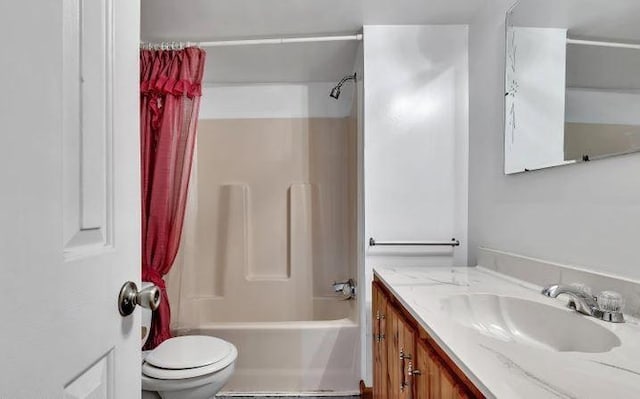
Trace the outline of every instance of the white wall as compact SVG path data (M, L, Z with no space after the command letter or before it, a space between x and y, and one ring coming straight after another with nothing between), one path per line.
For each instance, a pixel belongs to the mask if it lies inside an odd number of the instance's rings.
M471 246L470 259L474 263L478 245L538 258L587 267L595 270L622 275L633 278L640 278L637 247L640 240L640 153L582 164L566 166L506 177L503 173L503 129L505 25L505 13L514 0L488 0L486 5L470 26L470 221Z
M199 119L225 119L276 118L338 117L345 117L350 115L354 90L352 82L346 83L338 100L329 97L330 90L338 82L318 82L312 83L225 85L207 86L203 90Z
M365 289L365 326L370 330L370 287L373 267L384 264L467 265L468 113L468 32L466 26L364 26L364 152L365 238L374 237L378 240L447 241L456 236L463 244L458 248L417 249L405 247L391 249L382 247L369 248L366 242L365 279L359 285ZM367 354L365 381L371 384L371 331L367 329L363 338Z

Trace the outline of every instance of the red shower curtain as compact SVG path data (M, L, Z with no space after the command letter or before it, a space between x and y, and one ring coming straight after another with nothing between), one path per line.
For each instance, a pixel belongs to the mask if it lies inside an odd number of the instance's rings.
M163 297L159 308L154 314L151 330L145 349L152 349L171 336L170 327L170 307L163 277L168 273L172 266L178 251L184 218L188 187L193 155L205 57L205 52L198 48L187 48L179 51L149 50L140 50L140 63L141 101L140 105L141 121L142 203L142 280L154 283L162 290Z

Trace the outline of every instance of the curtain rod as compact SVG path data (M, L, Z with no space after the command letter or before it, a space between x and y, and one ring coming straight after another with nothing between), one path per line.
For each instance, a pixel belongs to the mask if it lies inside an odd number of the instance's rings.
M183 48L188 46L211 47L238 46L254 45L273 44L287 44L294 43L317 42L350 41L362 41L363 34L355 34L353 35L329 36L303 37L286 37L274 38L254 39L232 40L193 42L175 42L149 43L141 43L141 48L167 49L166 50Z
M572 44L592 46L602 47L621 48L640 50L640 44L624 43L618 42L596 41L584 40L572 39L568 38L567 41L568 44Z

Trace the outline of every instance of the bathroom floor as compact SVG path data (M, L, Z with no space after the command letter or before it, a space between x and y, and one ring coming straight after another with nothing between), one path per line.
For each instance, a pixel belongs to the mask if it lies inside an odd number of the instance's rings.
M283 399L282 396L244 396L240 397L236 396L216 396L217 399L251 399L255 398L266 399ZM317 399L323 399L321 398L330 399L352 399L359 398L359 396L343 396L335 397L337 396L326 397L321 397L297 396L286 396L285 398L294 398Z

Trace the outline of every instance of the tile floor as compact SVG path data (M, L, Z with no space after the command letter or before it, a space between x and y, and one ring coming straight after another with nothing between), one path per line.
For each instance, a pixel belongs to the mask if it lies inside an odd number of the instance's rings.
M256 398L261 399L278 399L293 398L316 399L356 399L360 396L343 396L335 397L337 396L325 397L320 397L298 396L288 396L284 397L280 396L244 396L240 397L236 396L217 396L216 399L252 399Z

